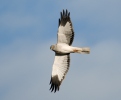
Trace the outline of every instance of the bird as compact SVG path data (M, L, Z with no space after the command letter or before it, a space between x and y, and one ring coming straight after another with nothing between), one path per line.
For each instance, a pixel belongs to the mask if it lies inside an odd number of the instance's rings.
M53 65L52 70L52 72L50 82L50 91L56 93L54 92L59 91L60 86L66 75L69 69L70 65L70 53L76 53L89 54L90 52L90 48L88 47L79 48L81 47L75 47L71 46L74 39L74 31L72 23L70 16L70 11L69 13L67 9L60 12L59 24L58 27L57 39L57 43L53 45L50 46L50 49L55 52L55 56Z

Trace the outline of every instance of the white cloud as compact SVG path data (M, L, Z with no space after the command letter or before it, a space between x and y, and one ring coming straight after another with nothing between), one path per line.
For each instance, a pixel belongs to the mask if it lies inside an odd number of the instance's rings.
M86 55L72 54L71 57L71 66L69 72L66 77L61 86L59 92L55 94L51 94L49 90L49 82L52 68L52 64L54 59L54 53L48 49L52 42L53 41L51 41L47 43L39 44L31 42L33 41L27 40L16 40L15 42L1 51L0 76L0 87L8 87L7 92L7 94L4 94L3 100L23 100L21 99L31 100L35 99L37 100L50 98L50 100L56 98L60 99L64 99L66 98L71 100L75 98L89 100L103 100L101 99L106 100L108 99L113 100L112 98L120 98L119 92L121 89L120 83L121 84L120 78L121 74L120 61L121 54L120 53L121 49L120 44L118 41L113 41L111 40L107 41L103 41L99 43L98 42L95 46L91 47L91 51L90 55Z
M121 7L121 5L120 7L121 1L119 0L91 0L92 1L88 0L80 0L82 1L78 0L74 1L75 0L71 0L64 3L62 2L64 1L59 1L58 4L60 4L60 8L64 9L68 9L71 13L72 21L76 21L78 23L79 21L81 26L81 22L83 24L82 22L87 25L88 30L93 28L93 30L101 29L101 31L107 31L105 30L109 31L111 30L111 31L115 30L115 32L118 32L120 28L121 24L120 26L121 18L120 20L121 15L120 11Z
M120 44L118 41L114 41L111 40L107 41L103 41L99 43L92 47L91 46L91 51L90 55L74 55L74 58L72 58L72 62L73 62L71 66L72 66L71 69L72 69L69 76L67 77L71 77L69 81L67 78L66 84L71 84L67 88L71 87L70 91L76 90L72 93L75 93L76 92L77 97L79 97L86 100L103 100L101 99L105 100L109 99L112 100L115 98L120 98L118 92L121 91L121 85L120 87L121 81L120 79L121 75L121 69L120 65L121 65L120 59L121 55L120 53L121 49ZM72 85L74 85L75 84L74 88ZM72 72L76 72L75 74ZM77 90L78 91L80 92L77 93ZM65 88L65 85L64 86ZM111 97L113 98L110 98Z

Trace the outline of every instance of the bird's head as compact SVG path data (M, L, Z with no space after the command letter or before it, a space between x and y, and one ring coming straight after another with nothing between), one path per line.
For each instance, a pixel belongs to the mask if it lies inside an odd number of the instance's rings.
M55 48L55 45L51 45L50 48L52 50L56 49Z

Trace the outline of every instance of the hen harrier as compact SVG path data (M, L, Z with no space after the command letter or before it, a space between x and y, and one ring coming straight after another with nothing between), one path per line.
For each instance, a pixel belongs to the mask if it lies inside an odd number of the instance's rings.
M57 37L58 38L57 43L58 44L52 45L51 45L50 49L54 51L55 53L55 58L52 70L52 73L50 82L51 86L50 89L52 93L52 91L56 92L58 90L59 92L59 88L62 82L65 77L65 76L69 69L70 63L70 53L83 53L88 54L90 53L90 49L89 48L85 48L73 47L71 45L73 41L74 37L74 32L72 24L70 17L70 12L69 12L66 10L65 12L64 9L62 13L61 11L61 18L59 20L59 25Z

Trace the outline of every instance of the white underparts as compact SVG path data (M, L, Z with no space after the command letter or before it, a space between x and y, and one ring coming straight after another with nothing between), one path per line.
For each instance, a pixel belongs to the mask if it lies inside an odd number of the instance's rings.
M56 49L55 52L61 53L65 54L63 53L80 53L89 54L90 53L90 49L87 47L83 48L75 47L70 46L64 43L59 43L56 45Z

